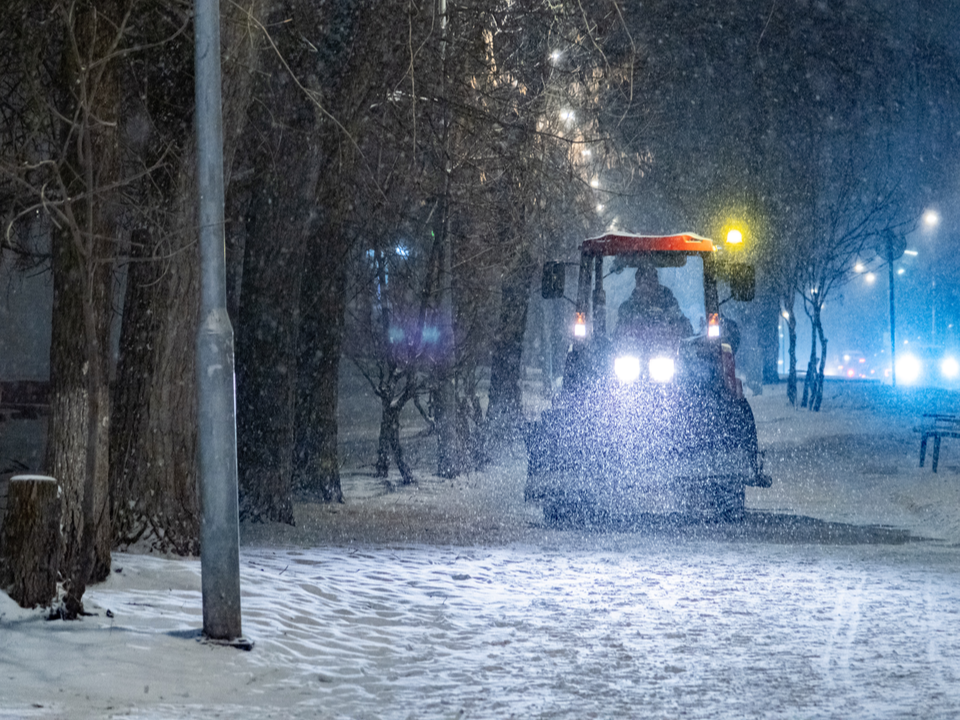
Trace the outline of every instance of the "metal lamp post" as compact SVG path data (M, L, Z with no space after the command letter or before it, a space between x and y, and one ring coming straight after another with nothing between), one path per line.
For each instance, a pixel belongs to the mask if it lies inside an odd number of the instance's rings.
M233 349L233 333L226 307L223 162L222 147L219 0L195 0L195 36L196 120L198 170L201 289L200 321L196 340L198 395L198 464L202 503L201 548L202 598L204 635L210 640L250 648L250 643L242 638L240 602L238 492Z

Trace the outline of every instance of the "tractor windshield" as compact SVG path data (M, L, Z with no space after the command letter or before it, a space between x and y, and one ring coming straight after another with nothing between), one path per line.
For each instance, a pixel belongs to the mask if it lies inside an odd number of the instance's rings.
M677 340L704 333L706 324L703 276L703 259L699 255L682 256L687 261L680 266L660 267L651 259L643 257L635 258L626 266L617 258L604 258L604 286L606 297L606 327L613 329L615 336L641 339L645 336L666 334Z

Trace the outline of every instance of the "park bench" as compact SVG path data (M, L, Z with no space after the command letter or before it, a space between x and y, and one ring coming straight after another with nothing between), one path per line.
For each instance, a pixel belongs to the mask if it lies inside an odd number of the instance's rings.
M938 467L941 439L945 437L960 439L960 415L932 413L923 415L920 427L915 430L921 433L921 439L919 465L922 469L924 465L928 439L932 437L934 442L932 465L932 471L936 474Z

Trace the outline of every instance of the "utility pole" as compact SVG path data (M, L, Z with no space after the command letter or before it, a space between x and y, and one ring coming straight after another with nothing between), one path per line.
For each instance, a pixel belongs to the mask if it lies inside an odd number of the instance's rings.
M888 274L889 314L890 322L891 362L891 379L892 387L896 388L896 346L895 323L895 275L892 261L890 258L891 254L890 247L890 239L887 240Z
M894 261L902 256L906 248L906 236L899 235L890 230L886 230L883 234L885 244L884 247L885 257L888 267L888 284L891 354L891 377L892 387L896 387L896 335L895 330L896 326L895 313L895 280Z
M200 321L196 340L198 395L198 464L202 501L201 546L201 574L204 635L211 640L250 649L250 643L242 638L239 571L239 536L233 332L226 307L223 158L220 51L220 17L219 0L195 0L195 76L201 282Z

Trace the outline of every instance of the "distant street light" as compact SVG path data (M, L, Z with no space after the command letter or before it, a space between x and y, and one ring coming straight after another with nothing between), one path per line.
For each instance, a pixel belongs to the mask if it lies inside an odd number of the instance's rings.
M926 211L923 216L923 222L926 227L932 228L938 225L940 220L940 217L937 211L931 209Z
M734 245L742 243L743 239L742 232L738 229L732 229L727 233L726 240L727 244L734 244Z

